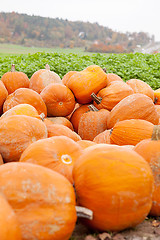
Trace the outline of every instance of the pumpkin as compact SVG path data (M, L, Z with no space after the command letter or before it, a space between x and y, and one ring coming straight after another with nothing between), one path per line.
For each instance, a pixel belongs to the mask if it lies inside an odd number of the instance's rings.
M44 120L48 120L54 124L61 124L71 129L72 130L74 130L73 127L72 123L65 117L49 117Z
M0 154L2 155L4 162L17 161L19 160L21 154L31 143L36 141L40 139L47 138L47 129L45 124L40 120L34 117L27 116L23 115L14 115L6 117L0 120Z
M116 74L112 73L107 73L107 87L109 85L114 81L119 81L124 82L121 77Z
M90 66L89 66L83 70L72 75L69 79L67 86L70 88L74 95L78 103L85 104L87 104L91 102L92 101L91 94L91 93L95 92L93 93L97 94L99 90L107 86L107 84L106 80L107 76L105 72L104 72L102 68L96 65L92 65Z
M44 113L45 116L47 116L47 109L45 104L42 98L38 93L31 89L25 88L20 88L18 89L7 97L4 103L3 108L3 112L5 112L15 106L19 104L29 104L33 106L38 112L38 114Z
M2 165L4 163L3 160L1 153L0 155L0 165Z
M46 105L47 109L47 115L50 116L59 116L61 117L69 115L73 110L75 106L75 98L73 94L69 88L64 85L60 84L51 84L49 85L43 89L40 95Z
M78 133L80 137L84 140L88 140L92 141L97 135L107 129L107 124L110 112L108 110L104 109L98 110L100 111L94 110L96 108L92 105L90 105L94 107L93 110L83 114L80 119L78 127Z
M4 84L8 92L8 94L11 94L12 93L19 88L29 88L29 84L30 82L28 77L25 73L17 71L15 71L15 65L13 64L12 63L11 70L10 72L6 72L2 77L1 80Z
M159 121L159 117L157 111L153 102L150 97L140 93L135 93L128 96L123 99L111 110L110 115L108 122L108 128L110 129L114 126L116 122L129 119L141 119L146 120L156 125Z
M8 239L17 240L21 240L21 233L19 225L18 220L14 211L10 205L7 201L5 197L1 193L0 196L0 239L3 240L10 240Z
M109 129L107 130L106 130L98 134L93 140L93 142L98 143L103 143L110 144L110 131L112 130Z
M3 105L8 95L8 92L4 85L2 81L0 81L0 116L3 112Z
M93 92L92 95L91 95L94 101L94 105L95 105L97 109L101 109L103 108L108 110L112 110L112 108L124 98L132 94L133 94L133 92L132 88L128 86L125 82L119 81L112 81L110 85L105 88L102 89L98 92L97 97Z
M77 73L77 71L70 71L68 72L64 75L62 79L62 83L67 86L68 84L68 82L70 78L73 74Z
M155 107L158 113L159 118L159 122L158 125L160 125L160 105L155 105Z
M81 140L77 141L78 144L83 150L87 148L96 144L95 142L88 140Z
M135 145L142 140L145 139L151 138L153 132L154 126L153 124L145 120L139 119L131 119L129 120L124 120L116 123L111 131L110 137L110 141L112 144L123 145Z
M160 173L160 127L156 127L151 139L146 139L139 142L133 149L135 151L143 157L149 164L152 170L154 178L154 190L152 200L152 207L150 211L150 215L155 216L160 216ZM159 130L159 135L158 139L156 138L154 138L158 136L158 132Z
M75 163L73 169L73 175L75 188L77 199L77 205L90 208L93 212L93 220L85 220L85 224L89 225L91 228L102 231L120 231L130 227L134 227L143 221L150 211L152 202L153 180L153 176L150 168L147 162L138 154L134 151L129 149L105 144L97 144L84 150L82 154Z
M134 93L141 93L146 95L152 99L154 102L154 90L145 82L141 80L137 79L131 79L127 81L126 80L126 84L127 84L133 89Z
M160 105L160 88L154 91L154 100L155 104L156 104Z
M12 207L16 214L19 222L23 240L29 240L33 239L44 240L68 240L70 237L75 226L76 221L75 196L74 190L71 184L65 177L58 173L45 167L36 164L17 162L18 163L12 162L4 165L0 167L0 190L5 196L9 203Z
M48 124L47 122L47 125L44 120L44 124L45 122L47 129L48 133L48 137L59 136L66 136L74 140L74 141L78 141L82 139L81 138L78 134L67 127L61 124Z
M48 64L46 64L45 69L41 69L36 71L31 77L30 81L29 88L35 91L40 94L43 89L47 86L52 83L57 83L62 84L61 78L60 78L58 74L53 71L50 71L50 68Z
M74 130L74 131L78 133L78 127L80 119L84 112L85 113L89 111L90 111L89 106L88 108L89 104L85 104L80 106L76 109L75 109L70 118L70 120L73 126Z
M22 154L20 158L20 162L27 162L41 165L45 167L47 167L60 173L63 175L73 184L72 170L73 168L74 163L76 160L81 154L82 150L80 146L74 141L72 139L65 136L54 136L56 137L52 137L45 139L39 140L33 143L26 148Z

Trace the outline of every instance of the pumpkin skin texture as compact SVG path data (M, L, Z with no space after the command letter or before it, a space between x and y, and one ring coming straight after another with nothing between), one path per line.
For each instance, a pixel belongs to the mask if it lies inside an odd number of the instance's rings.
M83 114L80 119L78 127L78 133L80 137L84 140L88 140L92 141L97 135L107 129L107 124L110 112L109 111L105 109L102 109L98 111L90 111L86 113Z
M4 164L3 159L0 153L0 165Z
M111 132L110 139L111 144L124 145L136 145L136 144L144 139L147 139L152 137L154 126L153 124L145 120L137 119L129 119L131 120L126 120L118 122L115 124Z
M72 123L65 117L49 117L45 119L49 120L54 124L61 124L69 128L73 131L74 130L73 127Z
M88 140L81 140L77 141L78 144L83 150L87 148L96 144L95 142Z
M51 169L62 174L63 175L73 184L72 170L73 168L74 163L79 156L81 155L82 151L81 147L74 141L71 139L65 136L57 136L49 138L40 140L39 140L28 146L22 154L20 158L20 162L26 162L38 164Z
M64 75L62 79L62 83L66 86L68 85L68 82L70 78L73 74L77 73L77 71L70 71L68 72Z
M146 95L152 99L154 102L154 90L145 82L141 80L137 79L131 79L127 81L126 80L126 84L127 84L133 89L134 93L141 93Z
M38 114L44 113L45 116L47 116L47 109L45 104L42 98L38 93L31 89L24 88L20 88L18 89L7 97L4 103L3 108L3 112L5 112L15 106L19 104L29 104L36 108L36 109L38 112Z
M81 206L89 208L93 211L93 220L85 220L85 223L89 225L92 228L102 231L120 231L130 227L134 227L144 220L150 210L152 202L153 180L153 176L150 168L147 162L142 157L132 150L125 148L104 144L97 144L97 145L87 148L76 162L73 169L73 175L77 198L77 204Z
M46 68L45 69L41 69L35 72L31 77L30 81L29 88L35 91L40 94L43 89L47 86L52 83L57 83L62 84L61 78L60 78L58 74L57 75L54 71L50 71L50 68L48 64L46 64Z
M3 112L3 105L8 95L8 92L4 85L2 81L0 81L0 116Z
M107 86L111 84L111 83L115 81L119 81L124 82L121 77L116 74L112 73L107 73Z
M23 115L12 115L14 116L9 116L1 120L0 121L0 154L2 155L4 162L17 161L19 160L21 154L31 143L40 139L47 138L47 129L44 123L40 120L34 117L27 116Z
M1 193L0 195L0 239L3 240L10 240L8 239L17 240L21 240L21 233L18 221L15 213L10 205L7 201L5 197Z
M98 143L103 143L110 144L110 131L112 130L109 129L107 130L106 130L97 135L93 140L93 142Z
M160 105L160 88L154 91L154 96L155 104Z
M19 222L23 240L32 240L36 239L41 240L63 240L61 239L68 240L75 226L76 219L75 200L75 195L74 190L71 184L65 177L58 173L45 167L40 166L36 164L18 162L16 163L11 163L5 164L0 167L0 189L14 210L17 216Z
M64 85L60 84L51 84L46 87L43 90L40 95L45 103L47 107L47 115L50 116L61 116L61 117L69 115L73 110L75 106L75 98L73 94L69 88Z
M149 164L152 170L154 178L154 188L152 201L152 207L150 213L150 215L155 216L160 216L160 175L160 169L159 165L160 161L160 140L156 140L146 139L138 143L133 149L135 151L145 159Z
M103 108L108 110L112 110L113 107L117 104L124 98L132 94L133 94L133 89L124 82L120 81L114 81L107 87L102 89L98 92L97 97L101 99L97 105L96 101L94 101L94 105L95 105L97 109L103 109Z
M14 63L11 68L11 72L7 72L2 76L1 80L4 84L8 92L8 94L11 94L12 93L19 88L29 88L29 85L30 81L28 77L25 73L21 72L19 72L15 71L15 68Z
M108 128L110 129L114 126L116 122L129 119L141 119L146 120L156 125L157 125L159 121L159 117L157 111L153 102L150 97L147 96L143 94L137 93L133 94L132 94L123 99L111 110L110 115L108 122Z
M85 104L87 104L91 102L92 100L91 95L94 91L95 94L97 94L99 90L107 86L107 81L106 83L107 76L105 72L104 72L102 68L96 65L93 65L89 66L85 69L72 75L69 80L67 86L70 88L74 95L78 103Z

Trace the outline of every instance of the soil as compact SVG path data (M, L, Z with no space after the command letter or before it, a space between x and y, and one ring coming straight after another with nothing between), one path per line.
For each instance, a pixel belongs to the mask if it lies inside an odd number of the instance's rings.
M147 219L140 224L138 225L134 228L125 230L121 232L111 232L107 233L107 232L102 233L98 233L92 232L85 226L79 222L77 222L75 229L70 240L160 240L160 219L147 218Z

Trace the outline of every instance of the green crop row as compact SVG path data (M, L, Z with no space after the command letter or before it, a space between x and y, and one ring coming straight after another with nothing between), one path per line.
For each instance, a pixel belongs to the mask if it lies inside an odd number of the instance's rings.
M108 74L110 72L115 73L121 77L125 81L134 78L142 80L149 84L153 89L160 88L160 54L153 54L155 55L138 53L122 54L99 54L85 55L69 53L70 54L59 53L55 53L37 52L39 53L24 55L11 55L5 56L0 58L0 78L6 72L10 71L11 67L11 64L15 64L17 71L21 71L27 74L28 77L30 78L34 72L45 67L46 64L49 64L51 70L56 72L61 78L69 71L78 71L82 70L88 66L94 64L98 65L103 68L106 68Z

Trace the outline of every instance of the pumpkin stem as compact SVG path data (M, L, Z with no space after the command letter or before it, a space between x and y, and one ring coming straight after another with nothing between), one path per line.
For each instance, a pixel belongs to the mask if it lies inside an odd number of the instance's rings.
M103 70L106 74L107 70L106 67L105 69L104 67Z
M46 63L45 68L46 70L50 70L50 66L47 64Z
M12 64L11 67L11 72L15 72L15 64Z
M45 114L43 113L42 112L39 116L42 121L44 121L45 117Z
M151 140L160 140L160 126L159 125L155 125L153 129L153 131L152 135Z
M81 217L86 218L90 220L94 219L93 218L93 211L84 207L78 206L74 207L76 208L77 217Z
M94 101L98 104L100 104L102 100L102 98L101 97L97 97L95 93L92 93L91 96Z
M90 110L95 112L96 111L100 111L92 104L91 103L88 107Z
M156 96L154 99L154 104L156 104L158 100L158 98Z

